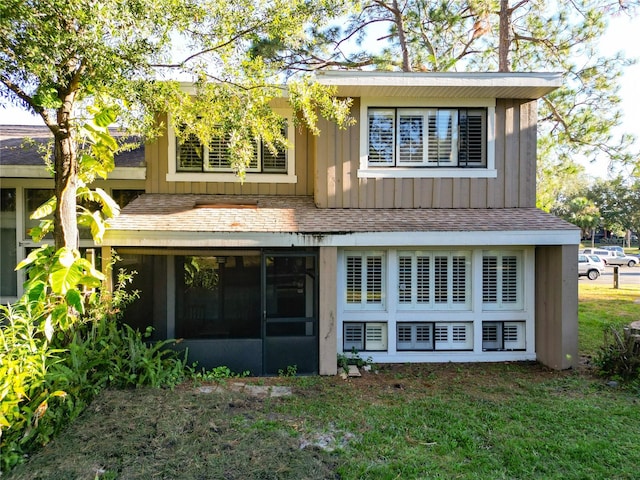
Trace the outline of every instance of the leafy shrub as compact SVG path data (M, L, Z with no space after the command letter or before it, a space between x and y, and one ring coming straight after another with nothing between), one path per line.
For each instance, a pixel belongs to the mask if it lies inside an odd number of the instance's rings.
M631 383L640 383L640 346L632 336L626 336L622 330L611 327L605 331L605 343L595 358L595 363L598 368L601 375L610 378L616 378Z
M23 460L25 455L50 441L71 420L78 416L99 391L106 387L173 386L182 381L185 375L185 359L169 347L170 341L148 343L151 330L141 333L120 322L119 317L123 308L136 298L136 294L125 291L132 278L121 271L114 292L86 290L100 282L102 275L76 253L65 248L55 252L46 246L32 253L22 265L30 265L24 296L14 305L0 307L0 471L7 471Z

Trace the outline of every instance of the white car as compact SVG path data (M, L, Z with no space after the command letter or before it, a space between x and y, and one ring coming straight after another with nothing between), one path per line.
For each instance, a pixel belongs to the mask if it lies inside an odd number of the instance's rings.
M590 256L585 254L578 254L578 276L587 276L588 279L593 280L597 279L604 271L604 267L600 264L603 262L597 262L590 258Z

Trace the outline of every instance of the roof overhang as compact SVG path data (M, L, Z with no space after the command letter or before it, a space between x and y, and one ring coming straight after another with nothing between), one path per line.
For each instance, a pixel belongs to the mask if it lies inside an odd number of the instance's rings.
M123 209L120 216L109 221L109 227L104 237L104 244L110 246L151 247L283 247L302 246L309 247L328 246L347 247L398 246L559 245L578 245L580 240L580 229L552 215L534 208L492 209L344 209L316 208L312 197L280 196L242 196L194 194L144 194Z
M338 96L351 97L404 97L459 98L496 98L537 99L562 86L562 74L553 72L547 73L539 73L457 72L420 73L392 72L377 72L321 71L316 73L316 78L320 84L336 87Z

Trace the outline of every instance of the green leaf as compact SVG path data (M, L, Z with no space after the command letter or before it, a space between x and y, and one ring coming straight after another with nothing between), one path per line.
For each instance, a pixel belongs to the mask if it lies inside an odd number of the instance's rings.
M50 285L54 293L65 295L69 289L74 288L79 284L79 282L83 275L81 268L79 268L77 264L73 263L68 266L56 261L51 270L50 277Z
M19 262L15 269L16 271L34 263L39 260L44 253L49 247L48 245L44 245L39 248L30 252L28 256L23 260Z
M81 314L85 313L84 312L84 304L82 296L78 289L72 289L67 292L65 297L67 304L73 307L77 311ZM82 284L82 278L80 282Z
M116 108L112 107L106 107L98 112L94 117L95 124L101 127L107 127L115 122L117 118L118 114Z
M54 213L57 204L57 200L55 196L53 196L34 211L30 216L31 219L41 219Z
M45 321L44 328L45 337L50 343L54 332L54 329L52 323L52 316L48 315Z

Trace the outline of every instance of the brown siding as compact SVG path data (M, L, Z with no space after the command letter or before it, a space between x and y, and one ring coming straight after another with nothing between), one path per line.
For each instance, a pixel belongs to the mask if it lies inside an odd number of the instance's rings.
M535 312L535 330L536 352L538 361L554 369L566 369L577 366L578 362L578 276L576 259L578 252L578 245L569 245L565 246L536 247Z
M360 130L357 125L346 130L340 130L328 121L320 121L322 133L318 140L315 195L318 206L328 208L506 208L535 206L536 113L537 106L535 101L499 99L496 104L496 118L495 165L498 178L480 179L457 178L389 179L358 178ZM359 116L359 102L356 98L353 109L354 115Z
M313 195L313 180L312 182L313 169L308 167L313 156L310 150L309 134L305 130L297 129L295 154L297 183L291 184L279 183L275 184L241 183L239 180L235 182L170 182L165 179L168 172L168 139L166 132L156 140L145 147L145 158L147 170L146 192L151 193L197 193L238 195L243 194L282 195ZM211 177L215 174L201 174ZM166 117L162 120L166 125Z

